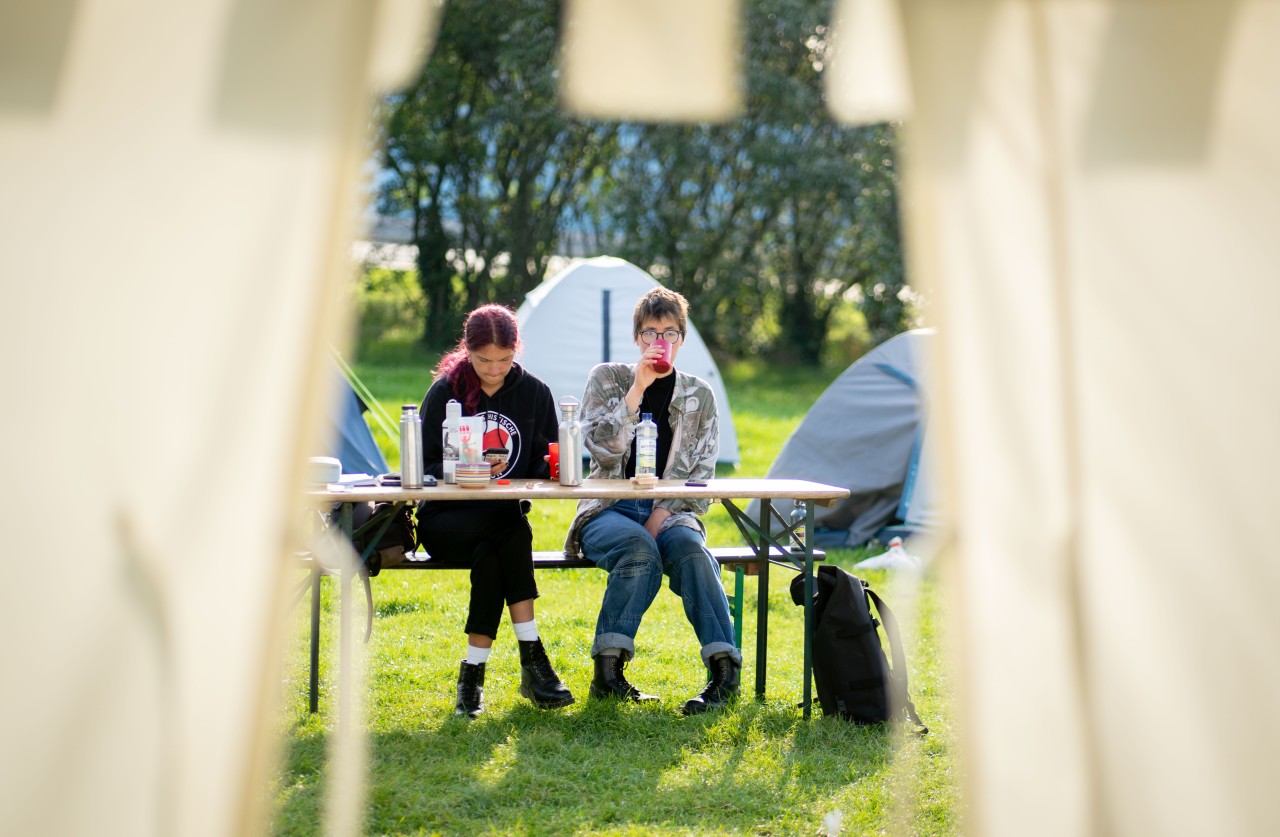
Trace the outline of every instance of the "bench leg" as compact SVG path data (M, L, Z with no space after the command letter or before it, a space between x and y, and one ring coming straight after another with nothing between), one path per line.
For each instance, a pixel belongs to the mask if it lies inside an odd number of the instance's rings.
M315 714L318 710L319 670L321 582L323 577L323 573L318 563L312 568L310 615L310 663L309 686L309 711Z
M735 588L733 610L735 645L738 650L742 650L743 624L743 613L745 604L744 593L744 580L745 570L743 565L739 564L734 567Z
M759 546L761 559L758 564L759 570L757 578L758 590L757 625L756 695L758 700L764 701L767 672L768 612L770 563L768 559L769 544L761 539ZM771 499L761 499L759 531L767 533L772 507Z
M803 573L804 575L803 640L803 717L807 720L811 717L812 703L813 598L814 590L814 561L812 535L815 530L815 522L814 503L805 501L806 512L805 517L806 525L805 532Z

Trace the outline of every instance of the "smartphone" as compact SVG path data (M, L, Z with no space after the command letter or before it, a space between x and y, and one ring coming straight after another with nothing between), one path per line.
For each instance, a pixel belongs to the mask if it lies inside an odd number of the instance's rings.
M694 487L706 487L708 482L690 479L683 483L687 486Z

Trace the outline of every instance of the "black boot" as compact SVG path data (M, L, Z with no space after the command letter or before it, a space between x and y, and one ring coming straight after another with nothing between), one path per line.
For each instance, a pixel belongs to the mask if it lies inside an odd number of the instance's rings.
M563 684L553 669L545 651L542 641L538 639L531 641L518 641L522 672L520 690L520 694L541 708L555 708L567 706L575 702L568 688Z
M485 670L485 663L475 664L469 664L465 660L461 663L457 686L457 700L455 708L455 715L476 718L483 710L483 689Z
M697 714L722 707L734 699L739 689L740 679L740 663L734 661L728 652L722 652L712 656L708 661L711 678L701 693L684 704L683 713L687 715Z
M596 698L612 697L637 702L659 700L657 696L643 693L627 681L623 673L625 663L623 655L611 655L599 654L594 659L594 675L590 690L591 697Z

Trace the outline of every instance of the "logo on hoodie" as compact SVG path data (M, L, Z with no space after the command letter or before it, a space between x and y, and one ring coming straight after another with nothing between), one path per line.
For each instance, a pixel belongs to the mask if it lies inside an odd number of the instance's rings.
M497 477L506 477L512 470L520 457L521 439L519 428L512 419L494 411L486 411L483 415L486 429L484 433L482 443L484 453L493 449L508 449L507 465Z

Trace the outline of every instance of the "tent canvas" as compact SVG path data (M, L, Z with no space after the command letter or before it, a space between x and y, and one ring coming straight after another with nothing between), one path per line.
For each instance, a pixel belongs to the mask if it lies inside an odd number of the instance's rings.
M634 362L638 354L632 335L633 308L640 296L660 284L634 264L614 257L598 257L578 262L546 280L528 294L517 312L524 350L519 359L523 366L548 384L557 400L567 395L581 400L590 370L601 361ZM688 320L687 335L677 357L677 367L708 382L717 400L720 422L719 462L736 463L739 459L738 444L728 399L719 370L695 327L692 314Z
M906 536L922 531L938 521L938 509L930 475L930 446L925 428L924 354L934 331L924 328L897 335L858 359L824 391L786 442L765 476L806 479L849 488L850 497L830 507L816 507L814 542L824 546L860 546L875 537ZM753 502L747 513L759 514Z
M326 420L325 437L327 443L326 454L339 459L344 474L356 474L361 473L376 475L388 472L388 466L363 415L368 408L360 399L346 378L340 375L333 398L328 401Z

